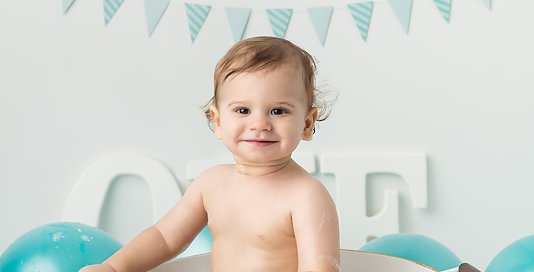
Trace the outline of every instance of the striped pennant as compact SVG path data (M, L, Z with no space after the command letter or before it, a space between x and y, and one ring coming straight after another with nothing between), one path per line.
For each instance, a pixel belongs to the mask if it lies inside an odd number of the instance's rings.
M210 12L211 6L185 3L186 11L187 16L189 25L191 40L194 43L195 40L209 12Z
M439 10L442 14L446 21L449 23L450 19L451 4L451 0L434 0L434 1L437 6Z
M124 0L105 0L103 1L104 9L104 13L105 21L106 25L107 25L116 12L117 10Z
M368 2L359 3L353 4L349 4L347 5L350 11L352 16L356 22L357 27L359 28L362 37L366 42L369 29L370 21L374 2L370 1Z
M266 9L273 31L274 35L279 38L284 38L292 13L292 9Z

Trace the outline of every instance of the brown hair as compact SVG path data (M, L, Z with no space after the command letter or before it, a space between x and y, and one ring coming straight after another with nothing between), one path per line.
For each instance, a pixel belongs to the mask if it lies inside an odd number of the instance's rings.
M242 73L264 71L271 71L284 64L292 64L299 68L302 73L302 77L306 93L306 103L309 109L316 106L318 109L318 115L317 122L323 121L327 119L331 110L331 105L335 102L335 98L331 101L325 101L326 95L317 89L315 84L316 64L314 57L304 50L287 40L275 37L261 36L243 40L235 44L219 61L216 66L214 76L214 95L203 108L210 127L213 131L213 121L211 118L209 107L212 105L217 105L219 94L219 87L230 77Z

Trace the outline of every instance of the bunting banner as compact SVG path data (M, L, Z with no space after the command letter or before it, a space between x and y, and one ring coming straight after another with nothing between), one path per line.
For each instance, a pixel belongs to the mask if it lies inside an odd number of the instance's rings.
M170 0L144 0L148 31L149 37L151 36L153 32L170 2Z
M324 46L333 10L333 6L326 7L320 7L308 8L308 13L311 19L316 32L322 46Z
M450 16L451 4L451 0L434 0L434 1L438 8L441 13L445 19L449 24L450 21Z
M408 34L409 30L413 0L376 0L372 1L360 2L352 4L348 4L343 8L336 7L340 9L348 10L355 21L361 36L366 42L368 37L371 18L375 1L387 2L389 3L404 31ZM324 47L334 9L333 5L323 7L312 7L306 9L321 45ZM246 8L224 7L234 42L239 42L242 38L252 12L252 8ZM193 44L199 34L206 19L212 8L211 6L191 3L184 3L189 26L191 40ZM284 39L293 13L293 9L265 9L262 13L266 11L274 36ZM145 11L146 15L148 34L150 38L171 1L169 0L144 0ZM103 0L105 25L108 24L122 4L124 0ZM452 0L433 0L441 14L448 23L450 23L451 9ZM75 0L61 0L63 14L67 12ZM486 7L491 10L491 0L481 0Z
M185 3L186 11L186 15L187 15L190 32L191 40L193 44L211 8L211 6Z
M62 7L63 13L67 13L66 12L72 4L75 1L73 0L62 0Z
M408 35L410 21L412 2L414 0L388 0L396 15L403 28Z
M369 29L372 11L374 3L371 1L367 2L352 4L347 5L349 9L351 14L354 19L362 37L366 42Z
M267 9L266 11L273 30L273 34L277 37L280 38L284 38L292 13L292 9Z
M239 42L242 38L242 37L247 25L252 9L248 8L240 8L226 7L225 9L233 37L235 43Z
M485 4L488 9L491 9L491 0L482 0L484 4Z
M104 8L104 12L105 24L107 25L118 9L124 0L104 0L103 2Z

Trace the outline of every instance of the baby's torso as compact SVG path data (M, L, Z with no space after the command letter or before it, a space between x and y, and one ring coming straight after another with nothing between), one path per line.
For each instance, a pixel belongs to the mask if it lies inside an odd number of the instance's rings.
M296 271L298 266L297 249L291 219L291 198L293 187L290 182L270 181L263 179L249 179L241 180L222 175L212 181L210 186L203 188L202 195L205 208L208 214L208 225L213 237L212 256L212 271L216 272L231 271Z

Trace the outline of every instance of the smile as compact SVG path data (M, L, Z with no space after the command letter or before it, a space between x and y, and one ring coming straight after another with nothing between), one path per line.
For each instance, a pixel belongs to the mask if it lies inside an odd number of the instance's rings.
M253 140L246 140L244 141L252 145L260 147L264 147L269 146L277 142L275 141L271 141Z

